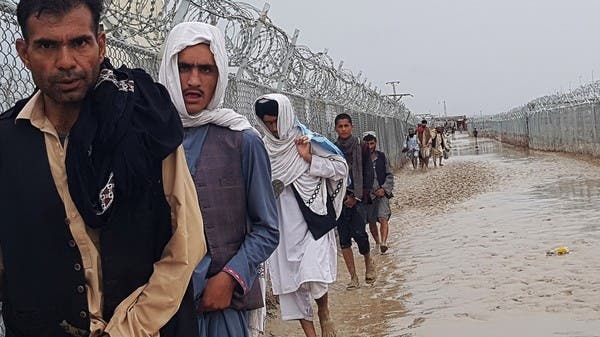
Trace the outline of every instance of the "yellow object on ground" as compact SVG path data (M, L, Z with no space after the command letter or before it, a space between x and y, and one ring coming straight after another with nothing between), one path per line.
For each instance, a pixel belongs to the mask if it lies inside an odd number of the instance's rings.
M569 247L563 246L546 252L547 257L548 256L557 255L565 255L569 253L570 252L568 248Z

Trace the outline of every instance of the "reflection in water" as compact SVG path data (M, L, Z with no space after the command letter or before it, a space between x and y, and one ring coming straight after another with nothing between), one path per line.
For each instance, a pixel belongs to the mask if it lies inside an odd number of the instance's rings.
M550 199L567 200L571 201L570 205L582 207L591 206L598 203L600 199L600 179L585 179L581 177L565 177L557 182L550 184L546 184L534 186L534 191L531 192L535 197L543 199Z

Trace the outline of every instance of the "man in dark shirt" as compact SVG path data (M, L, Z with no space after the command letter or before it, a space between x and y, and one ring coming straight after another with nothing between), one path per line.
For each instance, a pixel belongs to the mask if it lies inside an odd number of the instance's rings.
M357 137L352 135L352 118L347 114L343 113L336 116L335 121L335 128L338 138L335 144L343 152L349 168L349 176L351 181L347 190L342 213L338 221L338 231L343 257L351 277L351 281L347 286L348 290L358 288L360 284L356 272L353 252L351 246L352 238L356 242L359 248L359 253L364 256L366 273L365 278L366 283L374 283L376 279L376 270L375 263L370 254L370 248L368 236L366 232L366 217L365 208L367 203L371 202L370 196L374 175L372 164L367 146L361 143Z

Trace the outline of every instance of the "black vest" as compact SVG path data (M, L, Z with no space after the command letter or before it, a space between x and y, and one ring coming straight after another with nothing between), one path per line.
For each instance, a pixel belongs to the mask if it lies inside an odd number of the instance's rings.
M3 278L3 311L7 337L76 336L87 336L90 326L83 265L80 252L71 234L63 205L55 186L49 166L44 135L27 120L14 120L24 104L20 102L15 108L3 115L0 125L0 244L5 268ZM152 192L130 204L116 203L109 223L100 233L100 251L102 263L103 313L104 320L109 321L117 305L136 289L146 283L153 270L153 263L159 260L163 249L171 236L170 209L165 199L161 179L161 162L155 164ZM191 287L188 287L183 303L179 311L161 331L161 336L189 336L197 331Z
M249 229L247 222L245 181L242 172L242 151L243 133L214 125L209 125L206 138L202 146L202 150L193 176L198 196L204 224L204 230L211 261L207 277L213 276L222 270L230 259L236 254L244 241ZM244 297L236 291L232 299L231 308L238 310L248 310L263 307L263 302L259 282L253 282L248 293Z
M386 169L386 158L384 153L380 151L376 151L377 155L377 159L374 166L375 171L380 188L385 182L387 174Z

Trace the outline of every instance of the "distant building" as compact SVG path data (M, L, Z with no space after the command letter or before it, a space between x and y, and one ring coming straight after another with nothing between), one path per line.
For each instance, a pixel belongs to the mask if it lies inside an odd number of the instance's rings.
M443 126L448 129L453 127L459 131L467 131L467 118L464 114L459 116L452 116L434 117L432 120L432 125L439 125Z

